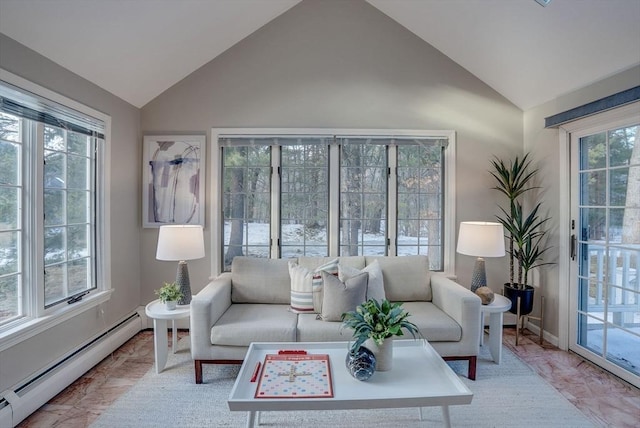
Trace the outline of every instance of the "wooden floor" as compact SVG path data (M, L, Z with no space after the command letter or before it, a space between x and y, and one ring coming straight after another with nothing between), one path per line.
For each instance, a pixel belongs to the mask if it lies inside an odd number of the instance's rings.
M574 354L562 351L546 342L541 345L537 344L537 337L526 331L519 344L515 347L515 329L504 328L504 344L524 361L530 365L598 426L622 428L640 428L640 390L632 386ZM142 377L154 364L153 331L142 331L20 424L21 428L49 427L64 428L83 428L89 426L98 416ZM181 331L180 336L188 334Z

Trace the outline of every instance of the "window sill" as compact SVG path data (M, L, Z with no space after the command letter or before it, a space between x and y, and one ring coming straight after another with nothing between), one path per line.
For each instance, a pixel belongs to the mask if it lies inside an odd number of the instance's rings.
M69 305L63 306L58 310L42 317L34 318L25 317L11 325L7 326L6 330L0 330L0 352L5 350L40 333L41 333L52 327L68 320L110 299L110 296L113 290L106 290L104 291L96 292L86 297L82 301Z

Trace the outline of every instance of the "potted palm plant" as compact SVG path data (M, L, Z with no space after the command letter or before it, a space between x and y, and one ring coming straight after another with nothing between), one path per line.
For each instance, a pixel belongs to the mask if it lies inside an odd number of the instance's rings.
M508 210L500 206L501 214L496 216L507 232L510 267L509 282L504 284L504 295L512 301L511 313L518 313L517 301L520 297L520 315L527 315L533 310L534 287L528 284L529 272L533 269L550 263L543 262L543 254L551 248L545 246L547 231L543 228L550 217L543 217L539 214L541 203L536 203L529 213L525 213L520 200L521 196L530 190L537 188L531 185L531 181L539 170L531 168L531 163L528 152L521 159L517 157L508 164L496 157L492 162L493 170L490 172L498 184L493 188L508 197L509 205Z

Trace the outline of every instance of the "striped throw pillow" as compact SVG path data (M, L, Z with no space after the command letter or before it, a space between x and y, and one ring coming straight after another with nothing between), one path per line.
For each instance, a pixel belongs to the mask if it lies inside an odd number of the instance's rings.
M289 262L289 270L291 282L291 299L290 310L295 313L319 313L314 307L314 301L322 298L321 294L323 283L321 272L323 271L337 276L338 272L338 259L334 259L318 267L312 271L292 261Z

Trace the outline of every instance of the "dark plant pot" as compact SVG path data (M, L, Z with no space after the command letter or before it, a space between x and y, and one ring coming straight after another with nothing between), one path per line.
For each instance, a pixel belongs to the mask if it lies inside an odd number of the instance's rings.
M346 367L351 375L358 380L363 381L367 380L374 374L376 367L376 358L372 351L363 346L360 346L357 351L348 351L345 360Z
M534 303L534 289L532 286L526 285L524 289L513 288L509 283L504 283L504 295L513 303L509 311L514 314L517 314L517 302L519 296L520 298L520 315L527 315L532 312Z

